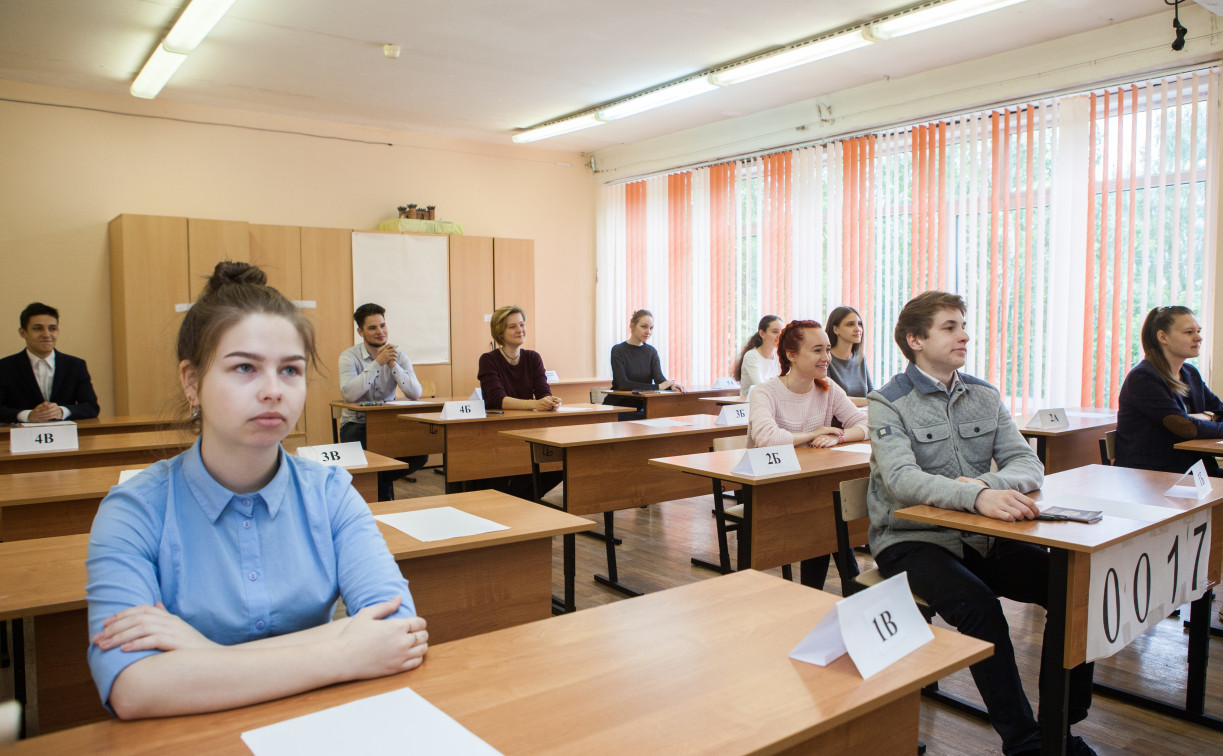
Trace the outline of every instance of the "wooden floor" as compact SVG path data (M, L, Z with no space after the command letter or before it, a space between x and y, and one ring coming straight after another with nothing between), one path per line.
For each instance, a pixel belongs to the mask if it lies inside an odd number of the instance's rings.
M625 540L618 550L621 582L648 593L712 577L715 573L689 565L691 555L716 562L716 541L710 512L712 498L705 496L620 512L616 516L616 534ZM1223 733L1189 724L1096 696L1089 719L1074 728L1101 754L1186 754L1223 753ZM1179 620L1168 619L1113 658L1096 663L1096 679L1174 702L1184 695L1186 638ZM989 726L923 699L920 734L931 755L1002 754L1001 743ZM1043 612L1037 608L1004 601L1026 689L1035 707ZM603 543L581 535L577 539L578 576L576 598L579 610L628 598L591 580L591 574L606 572ZM1223 638L1211 642L1211 666L1208 682L1207 713L1223 718ZM427 470L416 473L416 483L396 482L398 498L442 494L442 477ZM980 703L970 676L965 670L942 681L943 690ZM554 592L559 596L562 590L561 538L554 539ZM0 701L11 696L11 669L0 670ZM839 578L833 565L826 589L839 595ZM858 556L865 567L870 557Z

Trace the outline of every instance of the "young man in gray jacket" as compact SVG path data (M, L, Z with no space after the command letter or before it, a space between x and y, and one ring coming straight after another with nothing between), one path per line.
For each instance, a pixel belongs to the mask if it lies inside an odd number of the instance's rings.
M900 312L893 336L910 364L905 371L868 396L870 438L873 449L868 495L871 550L882 573L888 577L907 571L911 589L961 632L994 644L994 655L970 668L1007 756L1040 752L1041 732L1018 675L1008 625L997 596L1046 606L1049 553L1035 545L983 536L896 518L894 510L921 504L971 512L1006 521L1032 519L1040 513L1026 493L1041 487L1043 466L1019 432L996 388L961 371L967 356L966 305L960 296L931 290L911 299ZM1070 723L1085 719L1091 700L1092 665L1084 664L1070 672ZM1067 733L1067 754L1094 754L1093 750L1080 738ZM1041 670L1042 679L1062 669ZM999 469L991 472L991 459Z

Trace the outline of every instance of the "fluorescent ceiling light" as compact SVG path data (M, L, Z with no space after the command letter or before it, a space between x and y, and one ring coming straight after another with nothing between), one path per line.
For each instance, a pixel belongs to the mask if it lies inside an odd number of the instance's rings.
M595 114L590 114L530 129L514 135L511 140L516 143L525 143L545 139L595 126L602 125L603 121L599 120Z
M604 121L610 121L640 113L655 108L705 93L718 88L705 77L699 77L649 92L598 111L598 118Z
M766 57L754 59L713 74L709 78L717 86L728 86L837 55L869 45L871 41L864 36L861 30L853 31L789 49Z
M192 0L163 41L163 45L170 51L181 53L188 53L194 50L211 31L236 0Z
M939 4L900 14L869 25L869 35L877 40L886 40L929 29L1020 3L1027 0L948 0Z
M186 59L188 55L167 51L162 45L158 45L131 86L130 91L133 96L148 99L154 99L164 86Z

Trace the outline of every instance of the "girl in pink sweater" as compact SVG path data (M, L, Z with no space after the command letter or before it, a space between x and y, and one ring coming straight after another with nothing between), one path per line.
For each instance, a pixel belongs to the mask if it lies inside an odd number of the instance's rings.
M778 346L781 376L758 386L751 392L748 434L750 447L759 447L783 445L829 447L837 444L862 441L867 438L867 415L850 401L844 390L827 378L831 355L830 340L819 322L803 320L790 322L781 333ZM833 417L840 421L842 428L831 427Z

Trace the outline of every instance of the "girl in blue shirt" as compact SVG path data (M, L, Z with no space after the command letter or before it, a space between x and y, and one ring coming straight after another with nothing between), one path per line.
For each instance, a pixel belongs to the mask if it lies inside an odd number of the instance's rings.
M199 439L189 451L154 465L111 492L101 504L89 538L87 595L91 641L87 657L103 703L121 718L179 715L248 705L343 681L387 675L419 666L428 647L424 620L415 616L411 595L368 510L343 469L318 465L285 453L280 443L296 424L305 402L307 366L317 359L311 325L283 295L268 286L261 270L243 263L222 262L183 321L178 338L179 377ZM343 596L350 617L330 622L338 597Z

